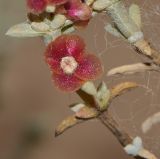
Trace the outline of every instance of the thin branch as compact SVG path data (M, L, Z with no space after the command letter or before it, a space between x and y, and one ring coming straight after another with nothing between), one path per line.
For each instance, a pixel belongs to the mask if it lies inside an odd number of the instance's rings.
M121 127L108 112L109 111L107 111L100 113L98 116L98 118L102 123L104 125L110 130L120 143L123 147L127 146L127 145L132 143L132 137L124 131ZM65 131L74 126L84 122L88 120L85 120L77 119L74 115L64 120L59 126L56 130L56 136L60 135L61 134ZM129 90L138 86L136 83L130 82L125 82L117 85L113 88L111 89L111 93L110 102L116 97ZM145 149L142 149L138 155L133 157L136 159L158 159L152 153Z
M123 130L120 126L109 113L110 112L106 111L103 113L98 117L102 124L106 126L113 134L116 137L119 142L123 147L127 146L127 145L132 143L133 138ZM116 97L129 90L138 86L136 83L130 82L125 82L117 85L115 87L111 89L111 96L110 101L111 101ZM142 149L139 154L139 155L133 157L136 159L157 159L157 157L153 154L147 150L146 149Z
M99 116L100 121L108 128L109 128L109 129L113 134L114 135L115 135L118 140L123 147L131 143L132 142L132 138L123 130L121 128L118 124L108 112L108 111L104 113Z
M133 139L129 134L124 131L111 115L110 115L108 111L106 111L103 113L98 117L102 124L106 126L113 134L117 139L119 142L123 147L127 146L127 145L132 143ZM125 82L117 85L113 88L111 90L111 95L112 93L110 100L111 101L116 97L120 95L126 91L131 90L129 89L134 88L138 86L136 83L129 82ZM137 156L134 156L135 159L157 159L157 157L153 154L147 150L146 149L142 149Z
M130 135L126 133L114 119L108 112L107 110L106 112L100 115L99 118L99 119L103 125L108 128L117 139L119 142L123 147L127 146L127 145L132 143L132 139L133 140L131 136L128 136ZM146 149L142 149L137 156L134 156L135 159L159 159L156 156L147 150Z
M75 117L77 116L73 115L63 120L56 129L55 134L56 138L57 137L69 129L79 124L89 120L90 119L79 119ZM124 82L119 84L118 84L111 89L111 95L110 99L109 103L110 102L116 97L131 89L138 87L138 85L136 83L132 82ZM86 101L86 99L89 99L88 105L89 104L93 105L94 102L91 100L95 100L89 96L82 91L77 91L77 93L80 97ZM86 97L88 98L85 98Z

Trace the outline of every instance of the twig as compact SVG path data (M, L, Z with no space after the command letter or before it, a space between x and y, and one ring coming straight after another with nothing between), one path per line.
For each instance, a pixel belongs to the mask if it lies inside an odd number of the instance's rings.
M89 120L90 119L79 119L75 117L77 116L73 115L69 117L62 121L60 125L56 128L55 135L57 137L63 133L67 130L79 124ZM111 95L109 101L110 104L114 98L124 93L125 92L130 90L131 89L138 87L138 85L136 83L132 82L125 82L118 84L111 89ZM87 103L93 106L94 105L93 98L90 98L90 96L79 90L78 92L77 90L77 94L86 102L86 98L87 99L90 101Z
M103 125L104 125L110 130L120 143L123 147L127 146L127 145L132 143L132 137L127 134L114 119L109 113L108 110L104 110L106 111L100 113L97 118L101 121ZM84 119L77 119L74 115L70 117L63 121L60 125L56 130L56 131L55 135L57 136L61 134L65 131L74 126L84 122L88 120ZM138 86L136 83L130 82L125 82L117 85L111 89L111 95L109 103L116 97L120 95L126 91L127 91ZM136 159L157 159L152 153L145 149L142 149L138 155L133 157ZM69 127L68 125L69 123Z
M122 146L124 147L131 143L132 143L132 137L127 134L114 119L109 113L110 112L106 111L103 113L98 117L102 124L106 126L113 134L117 139ZM116 97L120 95L126 91L127 91L138 86L136 83L130 82L125 82L120 84L119 84L115 86L115 87L111 89L111 96L110 101L111 101ZM139 154L138 156L134 156L135 159L157 159L154 154L153 154L147 150L146 149L142 149Z
M118 124L108 112L107 110L106 112L100 115L99 118L102 123L108 128L110 129L110 130L116 137L123 147L131 143L132 142L132 138L123 130L121 128Z
M133 139L129 136L130 135L126 133L107 111L106 111L104 115L104 113L99 116L99 118L101 122L104 125L110 130L117 139L122 146L124 147L128 145L129 144L131 144ZM159 159L156 156L147 150L146 149L142 149L137 156L134 156L135 159Z

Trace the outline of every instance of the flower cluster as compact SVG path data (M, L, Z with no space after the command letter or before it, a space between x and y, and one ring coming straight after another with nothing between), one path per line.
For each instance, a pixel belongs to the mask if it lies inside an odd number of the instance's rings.
M27 5L31 12L35 14L39 14L44 12L47 11L52 12L56 11L56 13L62 13L66 15L68 17L73 20L81 20L85 21L91 18L91 15L92 11L90 7L85 3L82 2L84 1L78 0L27 0Z
M43 37L45 44L48 45L45 54L45 59L51 70L53 76L53 80L55 84L60 90L68 92L73 92L81 88L83 84L88 81L95 80L102 74L103 70L101 63L98 57L85 51L85 44L82 38L76 35L70 35L77 27L82 26L86 26L90 20L92 11L91 7L94 0L89 1L79 0L27 0L27 5L30 11L29 13L33 16L31 20L29 17L29 21L13 26L7 33L7 35L19 37L35 37L39 36ZM36 18L40 18L40 20Z
M76 35L63 35L59 37L55 40L56 41L51 42L47 48L45 55L46 61L50 67L53 74L53 80L55 84L59 89L63 91L72 92L78 90L86 81L90 80L94 80L98 78L102 74L103 70L101 63L98 57L97 58L94 54L90 54L86 53L84 41L78 36Z

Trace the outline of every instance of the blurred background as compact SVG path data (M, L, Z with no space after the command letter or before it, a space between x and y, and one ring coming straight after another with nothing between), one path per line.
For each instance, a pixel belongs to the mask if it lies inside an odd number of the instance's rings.
M105 158L112 159L116 158L121 159L127 159L131 158L126 155L120 145L112 134L97 120L88 121L69 130L57 138L54 137L54 131L57 125L66 117L73 113L67 107L72 103L82 101L74 94L67 94L57 91L52 84L50 71L44 61L43 55L45 47L41 39L37 38L21 39L4 36L6 32L12 25L25 21L26 17L26 13L25 0L16 0L12 1L4 0L0 0L0 159L91 159ZM104 27L110 20L106 15L102 14L93 19L87 28L78 32L85 40L87 44L87 49L95 53L101 58L105 68L105 73L102 79L111 87L120 82L125 81L135 81L142 85L141 87L125 94L115 100L112 104L110 111L121 126L133 136L141 136L144 142L145 147L153 152L160 158L160 129L159 124L155 125L147 134L142 134L141 125L146 118L160 110L160 74L157 72L149 72L128 76L118 76L109 78L105 75L111 68L122 65L145 61L148 61L133 51L127 42L121 39L118 39L104 32ZM140 5L142 14L143 25L143 29L147 38L153 43L154 47L160 50L160 5L159 0L143 0L139 2L138 0L128 1L125 2L128 7L131 3L136 3Z

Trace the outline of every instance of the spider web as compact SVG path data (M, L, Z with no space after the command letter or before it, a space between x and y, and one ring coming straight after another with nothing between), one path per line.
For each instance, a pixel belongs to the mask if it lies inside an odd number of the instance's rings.
M160 123L158 123L150 129L147 133L143 133L141 127L143 122L150 116L160 111L160 74L157 72L147 72L134 75L111 77L104 76L105 81L110 87L122 81L134 81L140 84L140 88L125 94L114 101L110 109L115 118L122 126L125 129L134 136L141 136L143 140L145 147L160 157ZM105 64L105 69L106 73L112 68L123 65L127 64L131 64L140 62L144 62L144 59L145 58L135 53L125 40L111 36L109 33L104 32L100 26L100 23L102 23L104 27L108 22L106 16L101 15L96 19L92 25L94 25L93 29L94 33L93 37L94 41L94 51L96 51L103 61L106 59ZM135 3L139 5L141 9L142 20L144 33L149 42L157 49L160 50L160 5L159 0L154 0L132 1L128 0L126 3L127 6L131 5L131 3Z
M119 98L113 105L111 109L113 114L115 118L128 132L134 136L141 136L143 139L145 147L152 151L160 158L160 135L159 137L160 129L160 123L158 123L154 126L148 132L144 134L141 128L142 123L150 116L160 111L160 99L158 98L160 94L160 77L159 73L155 72L146 72L130 76L112 77L111 83L113 84L119 81L125 81L129 80L132 81L136 81L141 84L141 88ZM148 0L144 0L141 2L137 2L141 9L142 20L143 26L143 30L145 35L155 48L159 50L160 48L160 3L157 1ZM122 65L125 64L134 63L144 61L143 58L135 54L130 46L125 46L125 48L129 53L131 50L131 54L126 54L121 56L131 56L132 60L131 61L130 57L128 62L124 61ZM106 49L110 49L109 50L117 48L122 47L123 44L117 40L109 42L109 36L107 39L105 35L106 45ZM131 3L135 3L135 1L127 1L127 5L130 5ZM106 80L107 82L107 77Z

